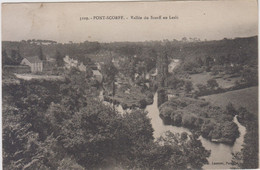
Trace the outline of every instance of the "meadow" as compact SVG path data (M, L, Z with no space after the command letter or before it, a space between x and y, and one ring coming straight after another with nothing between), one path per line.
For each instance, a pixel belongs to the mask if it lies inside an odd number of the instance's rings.
M207 72L202 72L204 73L194 74L190 75L190 78L194 85L195 85L194 88L196 88L196 85L200 84L207 85L207 81L211 79L216 79L216 80L220 87L226 89L224 88L229 88L234 86L236 81L241 81L241 77L234 77L230 78L228 75L224 75L220 77L211 75L211 74Z
M250 112L256 114L258 114L258 87L256 86L254 87L252 87L238 90L230 91L225 93L217 94L201 97L203 99L210 102L215 105L222 107L226 107L226 106L229 102L233 104L236 109L241 108L239 107L244 107Z

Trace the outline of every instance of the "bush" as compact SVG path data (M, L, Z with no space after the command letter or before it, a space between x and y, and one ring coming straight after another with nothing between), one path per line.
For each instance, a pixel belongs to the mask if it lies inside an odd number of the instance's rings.
M238 113L237 112L233 105L231 105L233 104L229 102L227 106L226 107L226 112L231 115L234 116Z
M207 121L203 123L201 127L201 131L202 135L204 138L208 138L210 134L210 132L214 129L215 123L214 125L211 121Z
M219 85L215 79L209 79L207 82L207 86L211 88L212 89L214 89L219 86Z
M191 81L185 81L185 91L188 93L193 90L193 85Z
M181 114L178 114L174 115L174 125L179 126L183 125L182 124L182 115Z
M195 126L194 122L196 121L196 118L193 116L185 114L182 118L182 122L184 127L190 128L194 128Z
M140 104L140 108L145 108L147 104L147 101L145 99L141 99L139 102Z

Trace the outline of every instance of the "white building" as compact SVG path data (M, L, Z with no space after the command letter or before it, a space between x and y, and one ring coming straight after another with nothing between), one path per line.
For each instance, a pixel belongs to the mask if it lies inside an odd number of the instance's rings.
M66 55L63 60L64 60L65 64L65 67L69 69L69 68L73 67L77 67L78 65L78 61L73 59L68 56L70 55Z
M112 64L113 63L115 67L119 67L119 59L114 57L112 60Z
M78 69L83 72L86 72L86 67L83 63L82 61L78 66Z
M32 56L34 57L26 57L21 61L21 65L28 65L30 68L32 73L41 72L43 71L43 61L38 58L40 57L36 56Z
M102 74L97 70L92 70L94 78L99 82L101 83L103 78Z
M173 59L169 65L168 66L168 72L171 73L172 73L174 69L179 63L179 59Z

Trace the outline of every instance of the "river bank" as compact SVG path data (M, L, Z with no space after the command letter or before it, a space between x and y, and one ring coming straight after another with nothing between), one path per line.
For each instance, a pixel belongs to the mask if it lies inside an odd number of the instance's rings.
M148 117L151 119L151 123L154 130L154 135L153 133L155 139L165 134L165 132L170 131L174 133L180 133L185 132L189 134L194 133L200 136L199 139L201 140L202 144L207 150L211 150L211 154L208 160L209 165L204 165L204 169L228 169L232 167L231 163L232 159L232 153L237 152L241 150L245 133L245 128L237 121L237 117L224 111L220 107L216 107L207 102L202 100L183 97L176 97L169 101L164 102L159 108L158 105L158 93L156 92L153 96L151 103L146 105L145 109L148 113ZM123 103L122 100L110 100L113 98L109 98L108 102L113 102L116 106L116 110L122 113L122 114L126 112L124 109L132 107L123 107L121 104ZM136 104L135 107L139 107Z
M246 131L245 127L240 124L237 119L237 115L230 120L238 126L238 131L240 134L238 138L237 137L233 143L234 144L228 144L212 142L211 140L204 138L202 135L198 138L201 140L202 144L207 150L211 150L211 154L209 158L208 157L208 162L209 164L203 166L204 169L228 169L232 167L231 163L232 159L232 153L238 152L241 151L243 143L244 143L244 138ZM154 130L153 135L155 139L158 138L168 131L175 133L180 133L185 132L189 134L196 132L192 129L187 128L179 126L174 126L170 124L165 124L163 120L160 116L160 112L158 106L158 93L155 93L153 99L153 103L149 105L147 105L145 109L145 111L149 112L147 116L151 119L151 123ZM119 113L123 114L128 111L129 113L132 109L124 110L120 104L115 104L115 108ZM109 103L110 102L105 102L105 104L109 104L112 108L114 106ZM101 96L102 99L102 95Z
M144 98L142 97L138 98L138 97L134 99L128 99L128 101L124 100L120 97L116 96L115 97L109 96L104 96L104 101L112 103L116 105L121 105L124 110L128 109L139 108L144 109L147 105L152 104L153 101L152 101L151 97L144 97Z
M104 101L106 101L112 103L116 105L120 104L123 108L124 109L140 108L143 109L148 105L152 104L153 102L153 95L155 87L153 85L153 81L151 80L146 80L147 83L143 84L135 84L131 81L130 80L123 82L122 81L123 77L122 79L121 77L116 80L114 87L110 85L104 84L103 83Z
M185 97L176 97L171 100L166 102L159 107L160 116L163 120L165 124L184 127L194 132L213 142L220 143L225 143L230 145L234 144L236 139L239 135L238 126L233 121L233 115L224 110L219 107L214 106L209 103L202 100L189 98Z
M238 138L236 138L233 144L216 143L209 140L200 135L199 139L201 140L202 144L207 150L211 150L211 154L209 158L208 159L209 164L203 166L203 169L229 169L233 166L231 165L232 157L232 153L238 152L241 151L244 139L244 136L246 132L245 127L240 124L237 119L237 115L231 120L238 126L238 130L240 134ZM185 132L189 134L190 134L195 131L194 130L179 126L175 126L168 124L164 124L164 122L159 115L159 109L157 104L158 97L158 93L155 93L154 97L154 101L152 105L148 105L145 110L148 112L148 116L151 120L151 123L153 127L154 131L154 137L157 138L163 135L166 131L170 131L174 133L180 133Z

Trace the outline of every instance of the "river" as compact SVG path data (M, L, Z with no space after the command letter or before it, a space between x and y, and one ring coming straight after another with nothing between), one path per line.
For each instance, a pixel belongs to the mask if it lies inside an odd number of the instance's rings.
M201 140L202 144L207 150L211 150L211 154L209 158L208 157L209 164L203 166L203 169L229 169L233 166L231 165L230 165L232 158L232 152L238 152L242 149L243 139L244 141L244 136L246 132L246 128L240 124L237 120L237 117L235 116L233 121L238 125L240 134L239 138L237 138L233 146L228 145L219 143L215 143L210 141L206 139L201 136L200 137L199 139ZM154 137L157 138L164 134L166 131L170 131L174 133L178 133L187 132L188 134L192 133L186 128L169 125L165 125L159 115L159 110L157 104L158 93L155 93L153 101L154 101L153 104L147 106L145 110L148 112L148 116L151 120L151 123L153 127L154 131Z
M201 140L202 144L207 150L211 150L211 154L209 158L208 159L209 164L203 166L203 169L229 169L232 167L231 163L232 157L232 153L241 151L244 140L244 136L246 132L246 128L239 123L236 116L235 116L233 120L237 125L239 129L240 135L232 146L230 145L212 142L206 139L201 136L198 138ZM158 102L158 96L157 92L156 92L153 99L153 104L147 106L145 110L148 112L148 116L151 120L151 123L154 130L153 134L155 139L159 137L165 133L166 131L170 131L174 133L180 133L185 132L189 134L191 134L191 132L186 128L169 125L165 125L159 115ZM179 60L172 60L172 61L169 67L169 72L173 72L174 68L179 64ZM127 111L123 110L122 105L118 105L114 107L119 113L123 114ZM104 104L112 106L113 105L108 102L103 101L103 90L101 90L100 95L100 99ZM130 111L129 108L128 111Z
M212 142L206 139L201 136L198 138L201 140L202 144L207 150L211 150L211 154L209 158L208 159L209 164L203 166L203 169L229 169L232 167L231 163L232 157L232 153L241 151L244 139L244 136L246 132L246 128L239 123L236 115L233 120L238 126L240 134L240 135L232 146L230 145ZM158 93L156 92L153 99L153 104L147 106L145 110L149 113L147 116L151 119L151 123L154 130L153 135L155 139L161 136L167 131L169 131L175 133L180 133L185 132L189 134L191 134L191 132L186 128L169 125L165 125L159 115L158 102ZM115 110L119 112L117 113L123 114L127 111L123 109L121 105L115 105ZM113 104L110 103L103 100L103 91L101 91L100 94L100 100L106 105L113 107ZM130 112L130 109L126 110Z

